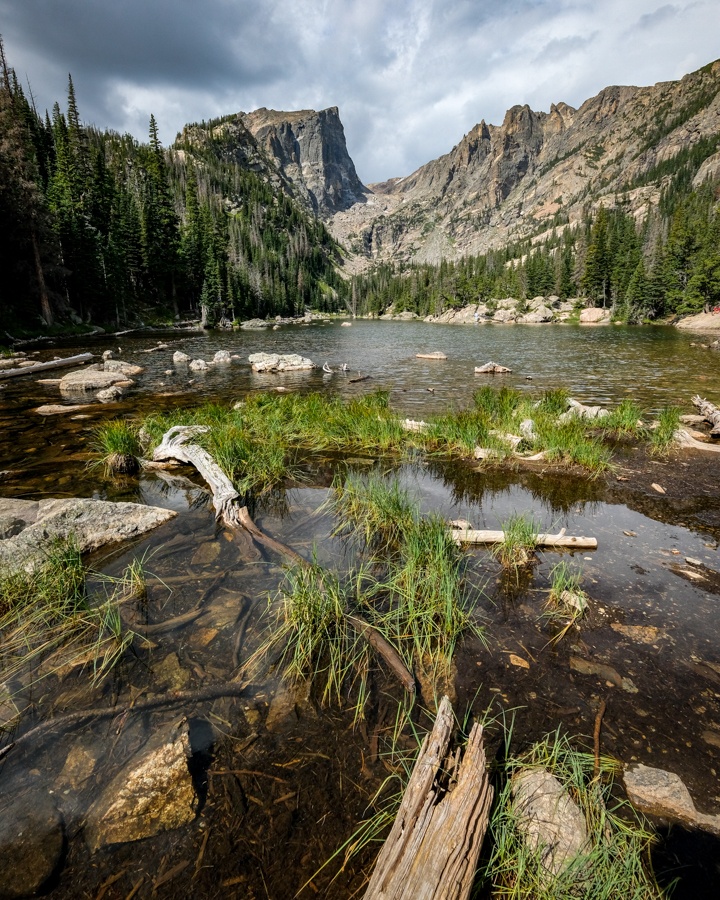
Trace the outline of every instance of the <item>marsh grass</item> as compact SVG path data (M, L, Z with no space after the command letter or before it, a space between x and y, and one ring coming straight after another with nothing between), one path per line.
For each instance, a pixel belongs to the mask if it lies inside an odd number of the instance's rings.
M92 591L88 588L89 574L74 541L56 541L47 549L45 560L31 571L15 570L0 575L0 676L7 682L17 677L25 689L47 675L60 674L79 666L90 671L93 685L102 681L121 659L136 636L122 624L120 605L130 597L137 598L140 590L144 590L144 576L139 562L119 580L95 576L98 590Z
M647 429L643 422L643 412L635 402L629 398L626 398L600 422L605 432L619 436L630 437L644 437Z
M588 596L582 589L582 572L572 568L565 560L561 560L550 570L551 585L547 601L545 605L545 617L552 622L561 626L553 641L558 641L566 634L568 630L584 616L588 605Z
M96 458L89 463L90 468L101 466L107 476L122 474L127 475L136 474L140 469L139 459L142 454L142 450L139 435L139 427L134 423L118 419L97 426L94 430L90 447Z
M601 759L599 775L595 776L595 756L574 749L566 738L558 732L548 736L523 755L508 758L505 766L507 781L497 796L489 830L492 850L481 872L482 882L491 885L492 896L509 900L575 900L591 897L612 900L659 900L663 895L655 880L650 865L649 850L654 838L643 820L639 820L629 804L615 799L613 784L616 766L611 760ZM542 865L543 847L533 850L525 843L511 799L511 775L531 768L543 768L555 776L567 790L584 814L589 836L587 850L571 861L555 876Z
M330 495L325 506L331 509L338 521L332 535L347 537L360 543L362 547L374 554L386 554L396 552L406 531L417 518L417 506L396 478L388 479L377 474L361 475L350 473L344 478L336 477L333 482Z
M527 565L532 561L537 545L537 535L539 531L539 527L534 518L523 513L513 513L501 525L504 535L504 540L492 548L492 553L505 569L518 569Z
M659 414L658 418L657 425L650 433L650 445L651 453L658 455L666 455L672 448L674 444L674 435L680 425L680 411L677 407L671 406L662 409Z
M337 576L315 563L305 566L295 566L289 570L273 605L275 609L268 639L245 664L250 671L277 648L282 649L278 665L284 677L293 682L308 681L318 690L322 704L342 703L346 694L354 693L356 715L361 716L367 696L367 682L370 660L370 647L349 621L348 611L360 603L364 580L361 573L352 574L344 584Z

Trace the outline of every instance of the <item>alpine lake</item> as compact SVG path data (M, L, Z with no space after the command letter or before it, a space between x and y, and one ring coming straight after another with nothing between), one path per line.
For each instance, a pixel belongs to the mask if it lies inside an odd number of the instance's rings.
M140 558L149 577L144 614L151 623L178 618L177 626L154 637L150 651L128 655L112 677L93 687L86 671L38 681L19 728L0 737L0 747L46 719L84 708L117 708L117 714L57 732L51 729L4 755L0 764L0 804L51 794L62 815L64 842L60 867L44 890L50 898L234 897L283 900L297 896L359 896L378 845L369 847L339 873L342 855L317 872L354 831L391 768L386 751L403 691L378 668L365 718L354 724L353 712L286 685L271 670L249 684L245 695L133 712L133 704L165 692L195 690L234 677L238 661L256 649L268 624L267 609L285 576L285 560L217 524L209 492L192 468L112 478L88 466L93 430L104 421L214 402L230 404L252 393L282 388L351 398L380 389L389 391L391 408L415 420L469 405L479 386L505 384L536 395L561 386L580 402L611 407L630 396L651 416L671 404L690 414L695 393L720 405L720 353L700 346L713 340L667 327L455 326L393 321L353 321L349 328L336 319L264 330L139 332L23 348L40 361L91 351L145 367L121 401L45 417L33 411L44 403L75 403L35 376L0 381L0 495L31 500L77 496L171 508L178 516L132 545L98 553L88 561L94 569L114 576ZM508 578L487 547L469 547L468 576L478 585L477 614L486 639L462 639L455 654L454 709L460 718L489 713L497 719L485 732L488 759L501 754L510 720L513 746L522 747L558 729L591 753L598 705L605 701L601 751L625 764L640 762L679 774L701 813L720 814L720 457L686 449L655 458L621 445L611 471L594 479L568 472L421 456L411 459L328 456L303 459L300 476L253 512L262 530L338 574L348 567L348 548L324 505L335 473L376 471L395 476L424 510L496 530L515 512L530 515L545 531L597 537L597 550L564 554L544 549L519 577ZM83 836L84 815L98 794L146 739L183 720L188 721L199 807L193 822L147 839L90 850ZM658 820L654 861L662 884L679 879L671 897L720 897L720 839ZM590 603L584 618L556 642L544 616L551 568L563 557L580 572ZM318 366L308 373L254 374L247 357L259 351L302 354ZM210 361L219 349L238 357L199 373L171 363L175 350ZM506 376L475 376L473 368L491 360L513 370ZM432 723L420 694L413 717L422 732ZM447 360L418 359L416 353L445 352ZM202 613L183 625L182 616L194 609Z

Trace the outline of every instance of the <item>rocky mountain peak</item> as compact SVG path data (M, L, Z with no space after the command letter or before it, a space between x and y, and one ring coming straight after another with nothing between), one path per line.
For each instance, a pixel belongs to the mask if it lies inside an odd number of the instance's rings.
M280 111L263 108L241 115L243 124L254 137L259 146L274 163L291 188L318 216L326 218L355 204L364 202L367 190L360 181L347 149L344 131L337 106L321 110Z

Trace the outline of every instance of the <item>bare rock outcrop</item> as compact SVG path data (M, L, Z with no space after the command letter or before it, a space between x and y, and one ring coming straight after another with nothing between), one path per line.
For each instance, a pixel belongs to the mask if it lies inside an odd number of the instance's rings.
M641 812L680 822L686 825L709 831L716 835L720 835L720 815L709 815L698 812L687 788L678 775L664 770L639 764L627 768L624 774L624 781L629 800Z

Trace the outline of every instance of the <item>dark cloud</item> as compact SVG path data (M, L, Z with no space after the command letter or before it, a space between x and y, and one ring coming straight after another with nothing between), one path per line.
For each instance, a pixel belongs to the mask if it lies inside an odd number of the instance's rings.
M40 109L65 98L68 71L72 73L83 119L145 138L149 113L154 112L166 144L186 122L263 106L281 109L338 107L360 178L371 182L407 173L451 148L480 119L499 124L507 108L521 102L543 110L561 99L576 107L609 83L648 83L675 78L710 61L716 54L716 0L701 0L682 7L645 0L395 0L129 0L0 0L0 20L9 60L23 80L27 74Z

